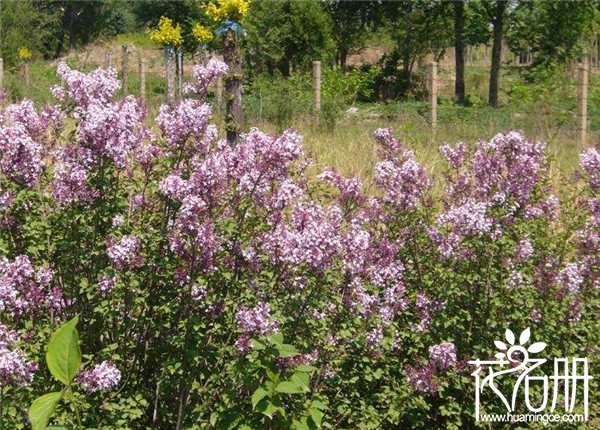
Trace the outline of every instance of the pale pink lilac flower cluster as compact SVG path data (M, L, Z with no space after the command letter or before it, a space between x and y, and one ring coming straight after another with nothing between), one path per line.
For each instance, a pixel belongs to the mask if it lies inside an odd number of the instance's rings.
M92 105L107 105L111 100L115 93L121 88L121 84L117 77L117 71L113 68L103 69L99 68L87 74L72 69L64 62L60 62L57 67L57 71L59 78L65 83L66 88L58 86L53 87L51 91L55 97L62 101L69 99L76 105L86 109Z
M15 344L20 340L18 334L4 325L0 323L0 390L9 385L23 386L31 382L34 374L38 367L36 363L28 362L24 353L20 350L15 348Z
M516 260L520 262L524 262L528 260L532 256L534 252L534 248L529 239L524 238L519 241L515 253Z
M107 249L107 254L110 259L117 269L121 270L125 269L138 267L141 263L141 257L139 253L141 246L141 240L136 236L130 235L126 235L117 240L113 238L109 238L109 245Z
M47 290L53 276L51 270L47 268L42 268L36 272L28 257L24 255L20 255L13 260L4 259L0 260L0 311L10 314L18 315L28 311L33 311L43 306L48 306L54 309L59 309L63 306L62 295L59 290Z
M184 92L187 94L195 94L199 95L200 99L203 100L207 97L209 83L225 75L228 71L228 65L221 61L216 59L210 59L204 64L199 64L193 67L192 73L197 82L193 83L189 83L184 86Z
M453 366L457 363L456 347L453 343L445 342L440 344L431 346L429 349L430 357L430 362L434 364L438 369L445 370L452 366Z
M113 276L112 277L104 276L99 280L98 284L98 288L100 292L102 295L106 295L111 292L116 285L117 281L117 278Z
M270 334L278 331L280 325L277 320L272 319L270 307L269 303L261 302L253 308L240 307L236 313L236 320L238 328L243 332L236 342L236 348L241 352L245 352L249 350L251 337L254 335L262 336Z
M203 141L211 116L211 107L207 104L191 99L185 99L174 105L161 105L159 114L156 119L156 122L161 129L168 145L170 149L174 150L185 143L189 139L193 139L196 143L196 148L206 150L207 142Z
M112 361L103 361L102 363L95 366L90 370L82 372L78 377L78 382L81 383L84 390L90 393L101 391L111 391L118 387L121 379L121 373Z
M590 186L595 190L600 190L600 151L596 148L593 147L586 150L580 154L580 164L582 168L587 174Z
M453 343L447 342L431 346L429 350L430 357L429 361L426 365L416 366L407 366L406 371L407 380L416 392L429 395L436 395L439 390L439 385L435 378L445 371L457 364L456 347Z
M416 161L412 151L404 149L400 141L396 140L389 129L380 129L375 132L375 138L385 148L381 152L385 159L377 163L375 169L375 182L384 194L384 201L395 206L400 211L409 211L415 209L421 202L425 191L430 184L424 166Z
M21 186L30 188L35 186L42 172L44 167L42 145L35 140L36 137L28 127L26 121L30 118L21 118L19 117L0 126L0 172L10 180Z

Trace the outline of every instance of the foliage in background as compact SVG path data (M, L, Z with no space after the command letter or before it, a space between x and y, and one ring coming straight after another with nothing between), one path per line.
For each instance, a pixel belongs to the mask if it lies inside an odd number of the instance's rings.
M278 72L288 77L292 70L308 70L313 60L321 60L327 64L333 57L335 44L332 35L332 23L331 18L327 13L323 3L307 0L289 0L273 2L265 0L258 0L251 4L248 18L245 27L248 33L246 51L244 58L253 74L260 71L272 74Z
M529 49L533 55L535 64L545 67L563 63L567 61L580 56L584 53L590 54L593 48L592 43L598 35L600 16L597 3L589 1L567 1L551 2L536 0L538 1L519 2L511 12L511 21L508 34L508 41L516 52Z

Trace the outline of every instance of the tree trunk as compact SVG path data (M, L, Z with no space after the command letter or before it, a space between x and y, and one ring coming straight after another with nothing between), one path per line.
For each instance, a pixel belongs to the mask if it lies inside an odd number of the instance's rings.
M226 123L225 127L228 142L235 144L238 142L243 123L242 84L242 55L235 31L229 30L223 36L223 56L225 63L230 67L225 79L226 109Z
M499 81L500 75L502 48L502 43L504 23L507 1L505 0L497 0L494 10L494 16L492 21L493 27L493 39L491 65L489 87L489 97L488 101L489 105L495 108L498 104Z
M77 6L76 2L69 2L67 10L68 17L68 21L69 41L70 50L75 50L76 48L77 37L76 32L76 21L78 14Z
M455 97L458 104L464 105L466 101L465 94L465 56L464 33L464 26L465 22L464 11L464 0L459 0L454 2L454 19L455 69Z
M340 67L344 73L347 69L347 63L348 53L348 49L344 48L340 49L339 57Z

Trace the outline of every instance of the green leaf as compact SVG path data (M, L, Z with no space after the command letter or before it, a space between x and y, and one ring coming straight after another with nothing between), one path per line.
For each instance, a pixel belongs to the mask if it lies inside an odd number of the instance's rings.
M321 427L322 419L324 415L322 411L315 407L311 407L309 411L311 419L313 420L317 427Z
M46 430L49 421L55 410L55 409L62 397L63 393L62 391L60 392L55 392L46 394L34 400L29 410L29 419L32 426L32 430Z
M278 348L279 357L282 358L286 358L298 355L298 351L293 345L287 344L281 344Z
M297 372L292 375L291 380L296 383L300 385L308 390L310 382L310 376L306 373L301 372Z
M273 417L281 408L277 406L271 402L265 399L258 403L258 405L257 410L270 418L274 418Z
M68 428L63 426L49 426L45 429L50 430L68 430Z
M300 372L311 373L312 373L318 370L318 368L313 366L307 365L298 365L295 370Z
M46 358L47 364L50 371L54 378L63 383L69 385L77 374L81 363L81 353L78 340L78 334L76 328L78 321L77 316L60 327L53 335L49 343Z
M252 396L252 404L253 410L256 409L256 405L268 394L268 391L263 387L258 387L255 391Z
M280 393L295 394L304 393L308 391L308 388L295 381L290 380L286 381L283 381L278 384L275 390Z

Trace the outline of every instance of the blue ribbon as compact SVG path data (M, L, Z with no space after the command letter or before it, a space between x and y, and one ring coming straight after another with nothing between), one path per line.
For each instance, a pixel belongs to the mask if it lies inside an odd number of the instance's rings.
M215 31L216 36L222 36L226 31L232 30L239 38L246 35L245 31L239 22L234 21L226 20L228 21L223 21Z

